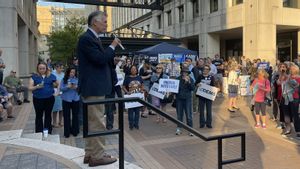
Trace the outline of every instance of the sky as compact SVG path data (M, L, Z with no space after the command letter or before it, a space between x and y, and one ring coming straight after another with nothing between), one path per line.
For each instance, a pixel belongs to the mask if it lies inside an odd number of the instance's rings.
M58 7L73 8L84 8L84 5L75 4L69 3L65 3L51 2L47 2L44 0L38 0L37 4L40 6L51 6Z

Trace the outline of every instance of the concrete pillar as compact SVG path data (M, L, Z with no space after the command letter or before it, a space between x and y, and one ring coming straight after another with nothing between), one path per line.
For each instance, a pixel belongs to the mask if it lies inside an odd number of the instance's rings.
M245 2L245 24L243 30L243 53L246 57L251 59L260 58L269 61L274 65L276 61L276 24L271 22L273 21L272 16L272 7L270 1L268 0L263 1L259 0L249 0Z
M213 58L215 54L220 54L220 36L217 34L215 34L201 33L199 39L199 53L200 57L209 57Z
M19 40L18 38L19 50L19 59L18 59L21 64L19 66L19 71L17 71L18 73L22 75L26 75L28 73L27 68L28 67L29 51L30 48L28 47L32 47L31 45L31 41L29 39L29 33L28 29L26 25L19 25L18 28ZM32 34L31 35L32 37Z
M17 72L18 64L17 60L18 56L18 43L17 39L18 37L18 33L17 22L18 24L17 17L17 13L14 7L12 6L14 5L13 1L0 1L0 38L0 47L3 51L2 58L3 59L6 66L5 70L4 71L4 76L8 75L10 70L15 68Z

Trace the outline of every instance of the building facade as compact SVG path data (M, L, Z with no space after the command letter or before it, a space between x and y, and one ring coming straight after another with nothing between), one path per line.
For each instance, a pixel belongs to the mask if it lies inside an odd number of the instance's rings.
M36 6L36 0L27 1L23 0L0 0L0 47L3 51L2 57L6 65L4 73L5 75L9 74L10 70L15 70L20 75L27 75L31 72L35 71L35 68L38 61L37 49L38 27L37 19Z
M285 60L294 60L300 52L300 42L299 38L300 22L300 0L179 0L181 1L162 0L164 7L163 11L156 10L150 11L151 15L148 17L141 17L126 23L130 26L138 28L148 29L152 32L162 34L181 39L184 45L190 49L198 50L200 57L212 57L216 54L221 54L222 58L234 57L245 56L250 59L259 58L275 63L276 59ZM115 19L117 23L124 23L126 15L117 15L122 21ZM117 24L112 25L119 26Z

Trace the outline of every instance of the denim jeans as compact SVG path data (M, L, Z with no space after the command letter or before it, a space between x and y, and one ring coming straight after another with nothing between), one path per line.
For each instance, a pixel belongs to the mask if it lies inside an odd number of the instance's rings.
M212 101L208 99L201 97L199 99L199 107L200 117L199 121L200 123L200 127L202 124L202 126L206 124L207 126L211 126L212 122ZM206 106L206 118L205 120L204 109Z
M185 99L177 98L176 101L177 106L176 104L177 119L182 122L183 122L183 117L184 113L185 113L187 125L191 127L193 127L193 122L192 109L192 105L191 98ZM180 125L177 127L181 127Z
M139 119L140 113L140 109L139 107L137 108L132 108L128 109L128 113L129 127L131 128L135 127L139 127Z

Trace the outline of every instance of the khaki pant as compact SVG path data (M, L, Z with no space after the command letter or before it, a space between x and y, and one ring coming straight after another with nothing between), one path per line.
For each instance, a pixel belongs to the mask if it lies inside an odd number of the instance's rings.
M90 132L102 131L106 130L104 123L104 106L103 104L100 104L96 105L89 105L88 108L88 123L89 121L88 130ZM85 138L85 156L89 156L96 159L102 158L104 151L105 142L105 138L106 137L102 136L100 137L95 137ZM84 98L86 100L104 99L106 97L102 96L89 96Z

